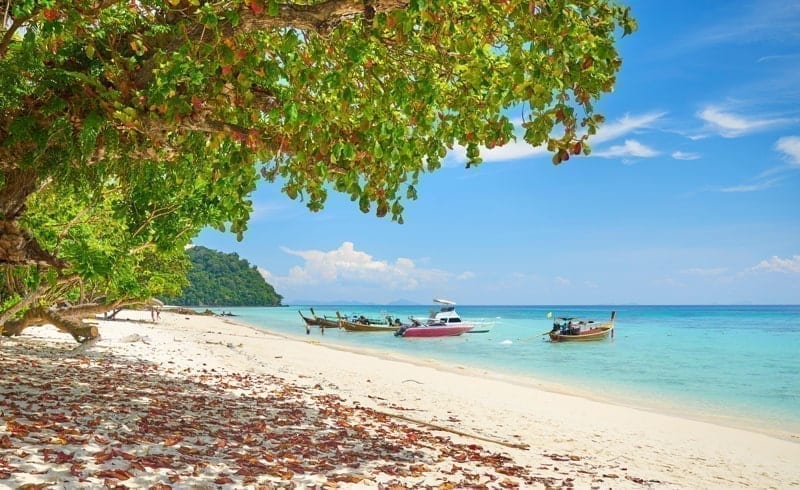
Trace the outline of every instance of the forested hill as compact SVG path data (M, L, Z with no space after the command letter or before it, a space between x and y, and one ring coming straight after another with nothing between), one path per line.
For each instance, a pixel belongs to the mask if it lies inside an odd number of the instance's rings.
M237 253L227 254L200 246L195 246L187 251L192 265L188 272L189 285L185 287L182 296L175 298L163 298L167 304L190 306L280 306L282 297L274 289L248 261L240 258Z

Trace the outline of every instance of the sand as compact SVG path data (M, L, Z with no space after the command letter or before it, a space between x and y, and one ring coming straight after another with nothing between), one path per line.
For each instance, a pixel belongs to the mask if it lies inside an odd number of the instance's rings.
M800 441L589 399L528 379L506 377L472 367L409 359L374 351L319 345L312 336L288 336L240 325L226 318L162 313L160 322L152 323L148 312L123 311L118 321L99 321L101 339L81 345L49 326L29 328L21 336L0 341L0 488L45 483L51 488L101 487L156 488L512 488L800 488Z

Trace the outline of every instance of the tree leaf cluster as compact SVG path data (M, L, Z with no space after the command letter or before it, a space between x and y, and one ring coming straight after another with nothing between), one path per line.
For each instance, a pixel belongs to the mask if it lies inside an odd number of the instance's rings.
M252 208L249 196L259 178L278 183L289 198L303 200L311 211L321 211L330 192L345 193L361 211L403 222L404 201L418 198L418 183L424 174L438 169L451 148L466 147L467 167L481 163L481 152L517 140L549 149L556 165L590 151L589 140L603 121L593 104L612 89L622 63L615 42L637 28L629 9L612 0L312 0L297 1L207 0L13 0L0 3L0 236L0 264L9 278L0 299L13 307L0 313L0 321L29 305L67 298L143 299L180 285L186 258L182 248L207 225L243 237Z

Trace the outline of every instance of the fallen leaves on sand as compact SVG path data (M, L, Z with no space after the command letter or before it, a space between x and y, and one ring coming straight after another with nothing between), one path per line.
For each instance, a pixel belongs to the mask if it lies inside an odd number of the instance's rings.
M113 356L73 356L70 344L54 347L4 343L0 366L4 381L0 386L0 479L13 487L51 482L61 486L122 487L129 480L153 489L214 484L224 487L290 485L334 488L343 483L405 488L423 485L441 488L483 487L498 480L501 486L520 486L536 481L553 484L557 482L532 475L512 462L509 457L490 452L476 444L456 444L448 438L391 419L382 414L311 387L296 386L274 376L206 369L181 369Z
M509 454L490 451L480 445L456 443L449 437L407 421L402 421L326 392L319 383L295 384L273 375L235 372L206 368L181 368L177 362L158 365L101 350L73 353L74 344L20 340L4 341L0 349L0 486L53 485L59 488L123 488L130 486L160 490L175 488L291 488L295 487L346 488L350 485L394 489L424 488L448 490L458 488L574 487L577 472L599 476L604 472L593 465L591 458L542 452L542 459L563 462L562 469L539 466L539 474L516 464ZM631 484L647 484L655 481L625 476ZM623 478L607 474L614 466L604 468L606 478ZM459 419L452 415L446 422L458 425ZM390 408L399 411L408 410L393 403Z

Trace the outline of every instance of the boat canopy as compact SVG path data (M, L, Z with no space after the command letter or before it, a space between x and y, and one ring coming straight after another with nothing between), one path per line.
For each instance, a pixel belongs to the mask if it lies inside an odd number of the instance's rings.
M433 298L433 302L445 305L450 305L455 306L456 303L452 301L444 299Z

